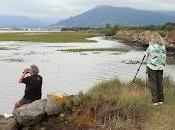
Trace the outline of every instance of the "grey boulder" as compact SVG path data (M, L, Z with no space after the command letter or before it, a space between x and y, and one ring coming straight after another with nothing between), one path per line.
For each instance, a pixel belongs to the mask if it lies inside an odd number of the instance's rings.
M24 105L21 107L17 109L13 112L13 114L16 120L20 125L27 126L33 125L41 121L46 115L45 109L46 99L42 100L37 100L34 102L30 104Z

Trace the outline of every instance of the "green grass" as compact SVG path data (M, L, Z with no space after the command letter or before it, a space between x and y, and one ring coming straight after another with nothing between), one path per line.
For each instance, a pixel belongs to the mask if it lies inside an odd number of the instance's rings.
M114 51L127 52L130 50L126 48L88 48L86 49L69 49L57 50L58 51L74 52L82 52L95 51Z
M166 60L166 64L169 65L175 65L175 58L173 57L167 57ZM140 64L140 61L136 60L130 60L128 61L122 61L122 63L129 64ZM146 62L143 62L143 64L146 64Z
M152 106L148 115L148 120L145 124L145 130L147 129L150 130L174 130L175 126L174 120L175 121L174 117L175 111L175 97L174 93L175 88L175 84L169 77L165 77L164 79L165 95L165 104L158 107L154 107Z
M9 48L4 47L0 47L0 50L9 50Z
M82 102L80 106L81 109L85 109L88 113L88 115L92 115L88 119L93 120L96 128L99 128L99 124L104 128L108 129L131 130L173 130L175 127L174 119L175 111L175 97L173 93L175 89L175 83L169 77L165 77L163 82L165 90L164 91L166 103L162 104L164 105L154 106L151 102L151 95L148 87L145 88L143 80L136 80L135 84L130 85L132 82L124 83L117 79L112 80L103 82L98 84L92 88L85 94L80 94L81 99L82 97ZM82 115L77 115L80 120ZM87 119L83 119L85 123Z
M9 58L11 59L7 59L6 61L11 62L24 62L24 59L20 58Z
M46 33L38 32L40 33L34 32L36 33L32 32L26 32L24 33L0 33L0 41L22 41L39 42L48 42L57 43L61 42L65 43L72 42L96 42L94 41L85 39L88 38L93 37L97 35L94 33L78 32L50 32Z

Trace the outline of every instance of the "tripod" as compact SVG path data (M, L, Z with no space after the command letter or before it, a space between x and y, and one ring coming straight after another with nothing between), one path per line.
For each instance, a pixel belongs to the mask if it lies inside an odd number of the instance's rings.
M143 57L139 67L134 78L132 82L133 84L135 82L136 78L141 67L146 56L145 54L144 57ZM146 82L145 83L146 85Z

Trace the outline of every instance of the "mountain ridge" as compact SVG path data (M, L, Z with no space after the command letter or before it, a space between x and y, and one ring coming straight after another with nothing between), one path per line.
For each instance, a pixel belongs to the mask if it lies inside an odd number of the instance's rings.
M108 23L110 23L112 25L119 25L130 26L149 25L153 24L155 25L164 24L168 22L175 22L175 16L169 15L166 13L155 11L150 11L140 10L134 9L130 7L120 7L101 5L103 6L98 6L79 15L72 17L69 18L65 20L62 20L56 23L55 25L65 27L103 27Z

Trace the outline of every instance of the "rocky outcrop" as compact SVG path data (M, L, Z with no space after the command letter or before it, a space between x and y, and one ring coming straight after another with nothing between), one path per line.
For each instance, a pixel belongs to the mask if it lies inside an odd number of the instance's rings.
M150 31L134 30L121 30L116 33L116 38L122 42L130 46L135 47L139 47L143 48L146 47L149 42L150 42L151 36L154 32L155 31ZM174 31L168 32L165 34L166 36L162 38L165 40L166 44L167 54L171 56L175 56L175 39L174 35L175 33L175 29Z
M77 96L68 96L68 95L64 93L60 94L61 93L57 94L59 93L51 93L53 94L49 94L47 97L47 101L45 107L45 113L46 111L47 115L51 116L49 115L56 115L62 113L62 114L64 113L72 110L74 106L78 106L80 101L79 97Z
M61 94L53 93L52 94L48 94L47 97L47 101L45 106L45 110L47 114L48 115L52 115L59 114L63 108L65 101L69 99L69 96L65 94Z
M145 44L148 44L151 38L151 36L154 32L149 31L145 31L131 30L127 31L129 30L121 30L117 32L116 35L117 39L121 40L121 41L130 45L133 46L135 46L133 45L141 47Z
M52 123L49 121L51 121L53 116L57 116L59 120L64 120L68 113L71 113L74 109L76 107L80 104L80 100L79 96L70 96L64 93L60 94L60 92L56 92L58 93L54 93L48 94L47 99L39 100L36 101L30 104L24 105L21 107L15 110L13 113L14 116L6 119L5 117L1 116L0 117L0 130L16 130L19 128L23 130L34 130L32 129L43 130L49 129L52 127Z
M175 46L175 29L172 30L166 33L165 39L170 45L171 46Z
M39 122L43 119L44 116L46 116L45 107L46 101L45 99L43 100L38 100L32 103L27 105L23 105L23 106L17 109L13 112L14 117L20 125L27 126L29 126L35 124Z

